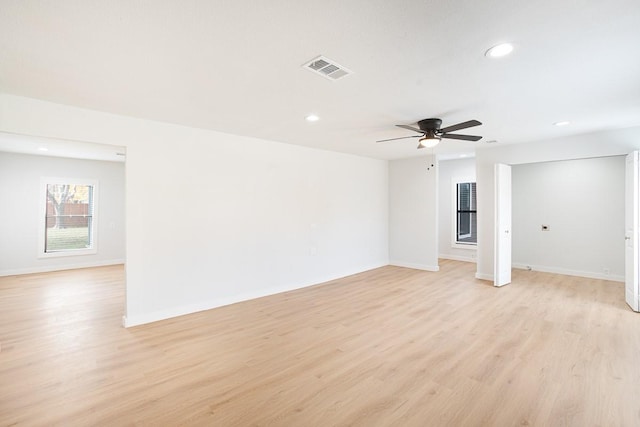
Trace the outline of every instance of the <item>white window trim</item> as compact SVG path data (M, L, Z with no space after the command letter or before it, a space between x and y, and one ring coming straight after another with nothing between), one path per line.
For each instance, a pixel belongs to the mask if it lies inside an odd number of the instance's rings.
M451 227L451 247L459 249L473 250L475 251L477 247L477 243L461 243L457 242L457 237L456 233L457 227L457 184L462 183L476 182L476 177L463 176L465 177L455 177L451 179Z
M50 258L74 256L91 255L97 254L98 242L97 223L99 198L98 197L98 182L95 180L75 178L43 177L41 181L39 220L38 229L38 237L37 258ZM85 249L75 249L51 252L45 252L46 213L47 209L47 184L67 184L88 185L93 186L93 214L91 224L92 247Z

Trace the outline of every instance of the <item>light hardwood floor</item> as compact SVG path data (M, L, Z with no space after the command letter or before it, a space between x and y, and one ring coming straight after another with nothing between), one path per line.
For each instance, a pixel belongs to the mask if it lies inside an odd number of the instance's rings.
M343 426L571 425L640 426L640 316L626 308L622 283L515 270L513 284L499 289L473 278L475 265L443 259L439 274L389 266L316 286L130 329L120 327L124 301L123 270L120 266L0 278L0 425L72 425Z

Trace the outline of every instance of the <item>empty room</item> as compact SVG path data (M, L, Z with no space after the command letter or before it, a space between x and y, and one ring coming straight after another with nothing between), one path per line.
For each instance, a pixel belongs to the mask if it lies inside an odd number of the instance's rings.
M231 2L201 0L142 2L0 0L0 425L33 426L155 425L234 426L377 426L640 425L640 125L640 3L632 0L555 2L549 0L478 2L453 1Z

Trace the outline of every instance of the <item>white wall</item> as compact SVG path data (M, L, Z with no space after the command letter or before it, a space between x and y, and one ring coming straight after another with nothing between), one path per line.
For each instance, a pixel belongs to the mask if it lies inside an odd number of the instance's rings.
M513 211L512 256L513 266L522 268L528 266L535 270L624 281L624 216L625 156L538 163L512 166L512 195ZM548 226L548 231L540 230L543 224Z
M126 238L127 325L134 325L317 283L388 264L388 162L263 140L103 113L9 95L0 95L0 129L5 131L126 146Z
M493 280L494 253L494 163L519 164L600 157L626 154L634 150L640 149L640 127L635 127L555 139L542 142L528 143L489 147L477 150L476 155L476 168L478 207L478 235L477 270L476 277L488 280Z
M0 152L0 244L0 276L27 273L59 270L71 268L123 263L125 258L124 221L124 163L70 159ZM41 178L52 177L89 179L98 181L98 194L96 218L97 222L97 254L45 258L39 258L38 238L39 224L43 221Z
M433 157L432 156L389 161L389 250L390 264L395 265L432 271L438 271L438 264L437 239L438 235L437 200L438 166ZM433 163L435 167L427 168Z
M439 255L440 258L451 259L470 262L475 262L476 254L476 247L472 246L468 248L460 248L452 246L453 238L452 230L454 226L453 215L454 210L453 205L455 201L456 195L452 190L455 182L459 182L459 179L470 179L475 182L475 158L445 160L439 162L439 197L438 206L439 213L438 217L439 221L438 229Z

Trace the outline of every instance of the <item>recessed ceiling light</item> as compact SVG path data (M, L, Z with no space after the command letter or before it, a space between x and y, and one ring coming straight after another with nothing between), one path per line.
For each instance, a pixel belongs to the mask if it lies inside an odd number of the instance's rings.
M44 147L39 147L38 150L39 151L45 152L48 151L48 148Z
M570 124L570 121L560 121L553 124L556 126L565 126Z
M306 116L305 119L306 120L310 122L315 122L319 120L319 116L315 115L316 114L313 114Z
M503 57L511 53L514 48L512 44L508 43L503 43L492 47L485 52L485 56L491 58L496 58Z

